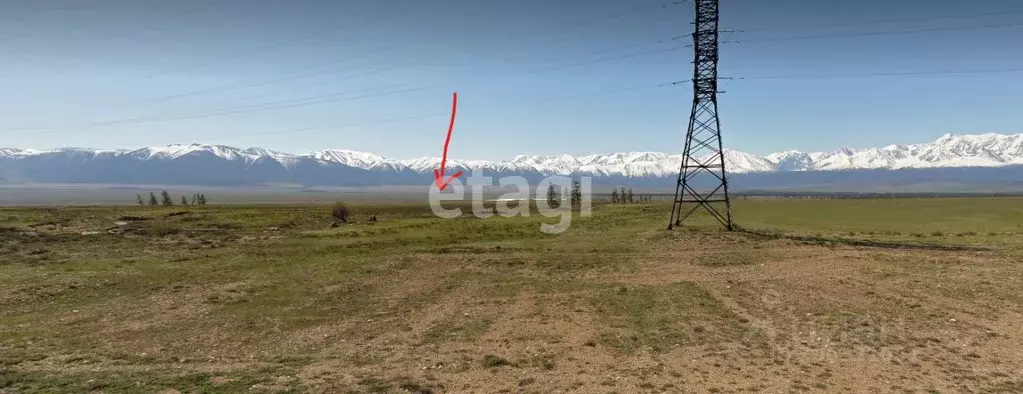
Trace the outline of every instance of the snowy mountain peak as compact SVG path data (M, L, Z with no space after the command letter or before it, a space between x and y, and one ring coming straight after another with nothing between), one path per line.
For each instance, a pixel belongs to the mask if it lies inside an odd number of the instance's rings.
M793 150L779 152L764 156L726 149L724 155L728 173L812 171L961 167L989 167L1023 164L1023 134L1008 135L990 133L971 135L944 135L932 142L912 145L891 145L880 148L858 149L844 148L829 152L804 152ZM105 150L70 148L43 150L0 148L0 170L4 169L4 160L29 161L37 157L45 158L63 155L78 162L101 159L122 158L139 161L185 160L194 156L212 156L225 161L244 163L248 166L258 162L262 165L277 163L289 170L301 162L319 163L322 168L337 165L370 171L387 171L429 175L440 166L440 158L428 157L411 160L395 160L371 153L340 149L324 150L298 155L259 148L241 149L223 145L183 144L128 150L123 149ZM535 156L519 155L508 161L464 160L449 159L446 164L448 169L479 170L493 174L528 173L548 175L583 175L637 177L669 177L678 173L682 155L657 152L622 152L579 156L564 154ZM702 162L710 158L695 158Z
M386 160L384 157L371 153L348 150L340 149L335 149L331 150L325 150L312 153L310 156L315 157L320 160L329 161L356 166L367 165L373 165L379 162Z
M727 149L723 150L726 167L730 172L768 172L776 170L778 164L763 157L756 155Z
M245 154L263 157L293 157L294 155L278 151L261 148L248 148L240 151Z
M934 142L939 144L955 138L956 137L955 135L950 133L945 133L947 134L944 134L934 141Z
M322 161L342 164L357 168L369 170L401 170L407 168L405 164L399 161L386 158L372 153L341 149L335 149L315 152L304 156L313 158Z
M208 153L221 158L229 160L253 156L244 154L241 149L222 145L216 145L194 144L177 144L162 146L149 147L133 151L140 157L146 155L147 159L159 158L166 159L176 159L186 155L200 153Z

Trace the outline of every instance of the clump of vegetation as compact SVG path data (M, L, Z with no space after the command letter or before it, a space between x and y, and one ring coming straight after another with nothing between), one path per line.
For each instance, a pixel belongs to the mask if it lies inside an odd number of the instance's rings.
M498 367L503 366L507 366L511 364L508 360L502 357L494 355L486 355L484 358L483 363L485 367L490 368Z
M347 224L349 223L350 209L347 204L341 201L336 201L332 207L331 214L335 219Z
M423 394L430 394L435 392L434 388L431 385L418 382L407 378L403 378L399 384L398 387L403 390L410 393Z
M149 193L148 206L173 206L174 202L168 191L165 190L160 193L160 198L159 201L155 193L151 192ZM194 193L190 204L184 195L181 196L180 205L184 206L191 205L197 205L204 206L207 202L205 195L201 193ZM139 206L145 206L146 204L141 194L136 193L136 201Z
M165 190L161 192L161 205L166 206L172 206L173 202L169 194L166 190Z
M631 188L626 189L623 185L620 189L612 189L611 202L617 204L631 204L635 202L647 202L652 201L652 196L641 194L636 196Z
M555 187L553 184L549 185L547 190L546 199L548 207L553 208L558 208L561 202L557 199L557 195Z

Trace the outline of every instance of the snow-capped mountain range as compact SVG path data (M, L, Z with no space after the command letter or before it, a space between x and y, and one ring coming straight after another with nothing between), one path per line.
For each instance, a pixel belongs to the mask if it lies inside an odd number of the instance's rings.
M259 148L243 149L220 145L191 144L129 149L98 149L68 148L45 150L0 148L0 177L9 183L68 182L137 183L149 178L148 182L249 184L253 183L294 182L305 184L417 184L439 167L440 159L431 157L409 160L396 160L369 153L346 150L325 150L303 154L293 154ZM813 152L786 151L763 156L731 150L724 151L729 174L954 168L999 167L1023 165L1023 134L1008 135L1000 134L954 135L948 134L928 143L856 150L845 148L829 152ZM682 155L654 152L630 152L579 156L566 155L538 156L521 155L505 161L469 160L448 160L448 167L466 170L482 170L493 175L519 174L534 175L582 175L617 178L669 178L677 175Z

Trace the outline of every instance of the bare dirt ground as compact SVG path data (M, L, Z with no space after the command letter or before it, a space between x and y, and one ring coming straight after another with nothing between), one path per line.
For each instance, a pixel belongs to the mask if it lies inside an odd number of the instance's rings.
M1023 355L1019 288L999 288L992 283L1021 278L1009 259L991 252L959 253L916 251L879 251L861 248L806 246L784 241L755 241L759 249L749 263L734 267L717 267L691 263L692 256L714 252L706 247L744 240L742 236L706 237L676 241L678 248L650 255L626 271L586 275L580 289L548 292L526 285L513 296L487 300L478 295L487 292L487 284L471 284L452 291L429 308L399 312L401 322L415 321L409 329L327 347L322 360L345 354L377 361L354 369L344 358L308 365L299 376L315 387L332 390L367 383L366 377L395 381L460 392L673 392L686 391L739 392L818 391L879 392L884 391L935 392L1020 391ZM441 283L453 272L434 265L435 276L418 276L414 282ZM421 286L402 284L392 293L403 299L421 293ZM471 260L450 262L456 271L472 265ZM487 329L473 332L473 323L478 322Z
M328 228L319 218L322 208L310 207L268 214L268 208L209 209L171 217L150 212L149 230L83 237L80 230L123 212L59 212L44 220L36 212L6 212L11 230L4 231L5 258L0 293L0 392L509 392L650 393L670 392L1023 392L1023 249L1013 212L1002 219L969 225L959 221L925 224L886 223L837 229L813 223L779 225L779 229L726 233L709 226L668 232L660 228L665 206L605 206L563 235L546 237L535 229L539 219L461 219L449 221L379 208L380 224ZM57 228L24 235L31 222L58 222ZM738 211L754 218L757 209L778 209L770 203ZM207 228L218 222L223 232L189 232L188 228ZM950 225L940 233L923 229Z

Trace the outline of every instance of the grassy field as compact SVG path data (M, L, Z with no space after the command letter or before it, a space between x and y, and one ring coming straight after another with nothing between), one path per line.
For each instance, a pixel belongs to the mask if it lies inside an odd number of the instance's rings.
M354 224L331 228L328 206L270 206L18 208L0 209L0 393L59 392L587 392L1022 392L1023 383L1023 198L965 199L813 200L738 200L733 209L743 231L723 233L702 216L695 227L665 231L669 204L597 205L591 218L576 218L567 232L556 236L540 233L538 223L557 220L543 217L437 219L425 205L354 205Z

